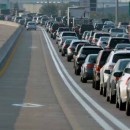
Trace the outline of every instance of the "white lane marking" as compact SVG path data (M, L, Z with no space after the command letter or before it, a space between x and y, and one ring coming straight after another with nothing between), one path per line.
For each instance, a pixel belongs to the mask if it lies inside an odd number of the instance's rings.
M53 46L52 47L52 43L49 38L46 32L44 31L46 30L41 29L43 30L45 34L48 39L50 45L54 53L56 58L62 69L70 81L73 85L81 94L83 96L88 100L91 104L92 105L100 112L108 119L116 126L122 130L130 130L130 128L129 128L124 124L112 115L102 107L96 102L86 93L85 94L85 90L84 92L80 87L73 79L69 74L60 60Z
M97 103L88 95L86 95L88 94L84 92L80 87L73 79L69 74L60 60L53 46L52 45L52 44L46 32L44 32L46 31L42 29L42 31L46 36L46 38L48 38L49 43L52 49L54 54L55 54L56 59L57 59L59 64L60 64L62 69L66 75L73 85L86 99L100 112L108 119L116 126L122 130L130 130L130 128L129 128L116 118L108 112L102 107Z
M54 63L56 67L58 72L66 85L71 92L78 101L84 108L96 121L100 126L106 130L114 130L111 126L100 117L91 107L87 104L86 103L76 92L67 80L63 74L63 73L60 68L51 50L51 48L49 44L47 44L49 50ZM46 40L49 40L45 37L46 42L48 43L48 41ZM44 36L44 31L43 34Z
M37 107L42 107L46 105L37 104L29 103L23 103L21 104L12 104L13 106L20 107L34 107L32 108Z

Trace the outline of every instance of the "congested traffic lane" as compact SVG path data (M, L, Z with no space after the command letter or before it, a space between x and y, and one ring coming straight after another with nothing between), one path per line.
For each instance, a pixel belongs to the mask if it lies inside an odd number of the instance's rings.
M124 129L130 129L128 127L130 127L129 124L129 116L128 118L125 114L125 112L121 111L121 112L117 109L116 109L115 105L107 103L105 98L101 96L100 97L99 91L97 91L93 89L92 90L91 81L89 83L85 84L81 83L80 81L80 77L75 75L74 73L73 64L74 63L67 62L66 57L62 57L60 53L58 51L57 45L56 45L54 40L51 40L52 44L54 47L57 53L60 58L60 59L65 66L65 67L69 73L83 90L89 95L99 104L100 104L100 106L109 112L108 116L105 111L105 113L102 111L102 112L99 110L98 109L99 114L103 113L105 117L105 114L106 114L107 117L105 118L108 118L109 121L108 122L111 120L113 124L114 123L118 125L116 126L119 127L118 129L123 129L123 128L124 127L121 128L120 124L122 124L122 127L123 125L127 127L125 128ZM95 108L93 109L97 111ZM115 117L117 118L114 118Z

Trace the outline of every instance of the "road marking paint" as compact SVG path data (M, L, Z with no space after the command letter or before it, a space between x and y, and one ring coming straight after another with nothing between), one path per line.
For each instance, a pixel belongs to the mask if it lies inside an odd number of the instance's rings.
M96 121L97 122L98 122L100 126L106 130L114 130L111 126L102 119L91 107L87 104L86 103L76 92L65 77L58 64L54 56L54 55L51 50L50 45L46 44L48 45L48 48L52 57L54 63L58 71L64 82L73 95L78 101L85 109ZM46 43L47 42L48 44L48 42L45 36Z
M21 104L12 104L13 106L20 107L24 107L28 108L32 107L33 108L38 107L42 107L46 105L37 104L29 103L23 103Z
M129 128L116 118L108 112L97 103L86 93L85 94L85 90L84 92L80 87L73 79L69 74L60 60L53 46L52 47L52 43L49 38L47 34L44 29L41 28L42 31L45 38L47 42L48 44L49 42L48 48L51 46L52 49L48 49L51 50L52 50L52 51L49 52L52 53L53 50L53 53L52 56L54 57L55 54L55 59L53 59L53 62L56 58L61 67L64 72L70 81L73 85L78 91L79 93L80 91L80 95L81 93L83 97L84 96L91 104L92 105L100 112L108 119L116 126L121 129L124 130L130 130L130 128ZM60 67L56 68L59 69L59 68Z

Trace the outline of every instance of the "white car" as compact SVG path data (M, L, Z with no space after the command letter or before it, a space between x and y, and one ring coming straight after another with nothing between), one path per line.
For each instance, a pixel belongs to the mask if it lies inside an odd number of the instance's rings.
M127 90L127 81L130 77L130 63L128 63L128 64L124 70L122 75L118 81L116 85L116 107L119 107L120 110L124 110L126 106L127 92L126 94Z
M119 59L123 59L130 58L130 50L118 50L116 51L112 51L108 57L106 62L104 66L101 68L100 73L100 93L101 93L105 96L106 96L106 92L107 82L109 78L110 74L114 67L116 63Z
M36 30L36 23L31 21L29 21L26 26L26 29L29 30Z

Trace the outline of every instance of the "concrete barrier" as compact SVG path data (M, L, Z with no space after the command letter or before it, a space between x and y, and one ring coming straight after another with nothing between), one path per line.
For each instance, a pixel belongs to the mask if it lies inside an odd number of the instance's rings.
M0 77L3 73L3 69L6 63L14 48L15 47L17 38L19 37L21 33L23 28L21 28L23 27L15 23L9 22L0 21L0 24L2 24L10 26L16 26L17 28L14 32L5 42L0 49Z

